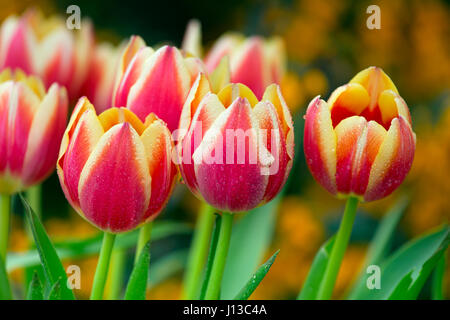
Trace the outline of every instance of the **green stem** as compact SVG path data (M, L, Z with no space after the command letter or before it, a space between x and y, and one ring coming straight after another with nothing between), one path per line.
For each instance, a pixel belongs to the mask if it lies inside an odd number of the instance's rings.
M114 249L112 254L111 261L111 274L109 280L108 287L107 300L118 300L120 297L121 291L123 287L124 279L123 274L124 276L126 254L126 250L123 248L117 248L119 249Z
M27 199L30 205L33 210L37 215L40 219L42 216L42 210L41 204L42 206L41 195L41 190L42 192L41 184L37 184L27 189L26 193Z
M183 298L189 300L198 298L200 287L202 270L205 264L208 253L209 244L214 223L214 208L203 202L199 215L194 233L191 247L189 253L187 266L184 278L184 283Z
M205 299L208 300L217 300L219 297L222 279L229 247L230 240L233 221L233 214L225 212L222 214L222 218L219 236L213 264L209 281L206 292Z
M147 243L149 240L150 242L152 227L152 222L148 222L140 228L140 229L137 246L136 248L135 259L134 263L136 264L144 247Z
M108 273L109 265L112 251L116 235L109 233L105 232L104 235L102 245L98 262L94 278L92 290L90 300L101 300L103 297L103 293Z
M318 293L318 299L321 300L331 299L332 294L339 270L348 244L350 237L356 213L358 203L358 199L354 197L349 197L347 200L344 213L330 256Z
M1 259L6 267L6 260L8 244L9 235L10 221L10 217L11 197L8 195L0 194L0 255Z

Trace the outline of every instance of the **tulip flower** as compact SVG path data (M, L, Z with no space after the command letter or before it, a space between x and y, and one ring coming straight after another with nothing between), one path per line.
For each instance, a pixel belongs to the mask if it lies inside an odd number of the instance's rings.
M305 116L304 148L306 160L313 176L323 187L336 196L348 199L344 213L323 278L318 294L319 299L329 299L349 240L356 212L358 201L373 201L388 196L402 183L411 167L414 156L416 139L411 124L411 119L408 108L391 79L380 68L370 67L360 72L347 84L336 89L326 102L317 97L310 103Z
M305 118L304 150L308 165L315 179L331 193L340 197L355 196L362 201L372 201L380 199L392 193L402 182L411 168L415 149L415 135L412 130L411 119L407 106L389 77L379 68L371 67L359 73L348 84L338 88L334 91L327 103L318 97L310 103Z
M83 20L80 30L68 30L64 19L57 17L45 19L38 10L30 10L20 17L9 16L2 24L0 34L0 68L20 68L26 73L40 76L47 88L54 82L66 87L70 98L73 99L77 97L80 89L88 73L89 62L93 49L94 39L91 23Z
M291 116L277 85L272 85L267 88L260 102L251 90L243 84L229 84L216 94L210 92L210 83L202 73L197 79L190 92L183 110L183 117L180 123L180 132L185 131L179 140L180 168L184 181L191 191L219 210L233 212L247 211L274 198L284 184L291 168L293 156L293 133ZM206 159L213 150L219 150L222 144L225 151L219 155L214 155L214 161ZM249 145L240 144L239 135L242 130L247 136ZM231 134L236 134L234 141Z
M184 56L177 48L170 46L165 46L155 51L146 45L140 37L134 36L130 40L128 45L124 51L117 71L115 88L113 96L113 106L120 107L126 107L133 112L143 121L151 112L166 122L170 132L178 128L181 111L189 90L198 73L204 70L203 65L199 58L191 56Z
M57 84L53 84L46 93L42 83L39 79L32 76L28 77L20 70L12 73L7 69L0 73L0 202L1 206L0 213L0 261L5 262L9 225L10 195L16 193L39 183L43 180L54 170L59 146L64 130L67 116L68 102L66 90Z
M104 231L104 238L90 299L100 299L102 296L115 237L115 234L132 230L153 220L166 204L173 188L177 170L171 158L173 146L170 132L164 122L153 114L149 114L144 123L131 111L125 108L110 108L97 116L95 109L86 97L81 97L76 106L64 134L57 163L57 171L64 194L74 209L84 218L98 228Z
M0 194L13 194L38 183L45 179L54 169L58 153L59 145L65 128L68 105L66 90L57 84L53 84L46 93L43 84L39 79L32 76L26 76L23 72L19 71L12 73L8 69L0 73Z
M155 218L167 202L172 189L177 171L171 160L172 147L171 136L164 122L151 113L143 124L131 110L123 108L110 108L97 116L94 106L84 97L78 101L62 140L57 166L57 170L61 185L66 197L76 211L95 226L104 231L115 233L130 231L142 224Z
M231 82L236 83L241 83L249 87L258 99L262 98L266 87L273 83L279 84L284 73L286 61L284 46L282 40L277 37L266 39L256 36L246 38L238 34L225 34L215 43L205 58L205 63L207 71L211 73L217 67L224 56L229 56L231 72Z
M211 86L205 74L200 74L192 87L183 109L178 138L178 158L181 173L186 184L193 193L213 207L222 212L222 219L219 238L210 278L207 287L205 299L217 299L225 261L228 249L232 223L232 213L250 210L273 199L283 186L291 169L294 150L292 118L277 85L271 85L266 90L260 102L251 90L243 84L230 84L221 89L217 94L211 92Z

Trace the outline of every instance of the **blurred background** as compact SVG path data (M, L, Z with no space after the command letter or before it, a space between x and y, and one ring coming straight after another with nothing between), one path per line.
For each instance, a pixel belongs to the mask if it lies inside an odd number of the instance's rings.
M64 16L69 5L78 4L83 18L89 17L93 21L98 39L118 44L133 34L141 35L150 46L167 42L180 46L187 22L194 17L201 21L203 34L203 43L207 49L223 33L232 30L248 35L279 35L284 39L288 56L288 71L282 82L282 91L294 116L296 132L296 153L295 164L283 198L266 232L268 238L261 263L277 249L281 251L274 265L252 298L259 299L291 299L296 297L309 269L314 255L322 243L337 229L344 202L335 199L313 180L306 166L302 152L303 118L307 104L314 96L320 95L327 99L331 91L350 80L355 73L371 65L379 66L391 77L411 110L414 129L417 135L417 148L412 170L401 188L384 200L360 206L348 252L345 256L335 291L335 298L343 297L361 267L367 247L379 220L388 209L400 199L406 198L409 202L394 239L393 249L408 240L450 219L450 1L367 1L301 0L267 1L244 0L210 1L138 1L134 0L82 1L63 0L23 1L0 0L0 20L34 6L41 9L45 15L57 13ZM152 247L151 288L148 297L152 299L179 299L181 290L182 272L200 202L179 184L166 210L160 216L157 221L176 221L187 222L188 230L184 233L155 240ZM97 231L70 209L60 189L58 179L54 175L44 183L42 210L46 228L55 241L71 238L81 239L95 235ZM95 256L66 262L80 265L82 272L82 286L76 293L81 298L88 298L96 262ZM16 200L11 249L18 252L28 250L28 241L23 226L22 211ZM369 30L366 26L366 7L375 3L381 8L381 30ZM131 248L128 253L130 262L123 272L129 273L134 252ZM450 278L446 272L446 297L450 298ZM12 273L18 282L24 275L22 270L17 270ZM421 298L428 298L428 283Z

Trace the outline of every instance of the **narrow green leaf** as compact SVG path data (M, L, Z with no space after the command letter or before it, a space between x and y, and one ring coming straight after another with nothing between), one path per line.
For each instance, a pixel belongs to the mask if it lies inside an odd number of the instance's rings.
M261 263L271 243L276 223L276 217L277 209L282 196L281 192L276 198L263 206L254 209L250 211L245 215L234 225L226 264L223 277L221 292L222 299L233 299L236 295L246 283Z
M316 299L326 267L328 263L332 249L334 244L335 236L334 236L325 243L322 246L316 254L309 271L301 291L296 299L300 300L312 300Z
M43 288L39 278L39 273L35 270L29 285L27 296L27 300L44 300Z
M148 279L150 260L150 240L144 247L135 266L134 267L129 280L125 294L125 300L145 300Z
M418 295L424 284L444 252L448 247L450 241L450 237L449 233L450 229L446 224L436 231L410 241L404 245L385 261L380 265L381 275L381 289L370 289L365 286L359 287L353 298L358 299L383 300L386 299L415 299Z
M10 300L12 299L12 295L7 272L5 269L5 266L3 262L2 257L0 257L0 300Z
M67 275L54 247L53 246L42 224L37 216L24 198L20 193L20 197L25 208L30 226L40 258L48 284L53 288L60 279L65 284L67 283ZM75 299L74 294L66 285L62 285L60 291L61 298L65 300L71 300Z
M260 266L253 276L248 280L247 284L243 287L234 300L247 300L256 289L260 283L264 278L270 269L278 254L281 250L277 250L264 264Z
M370 243L364 263L360 273L351 290L348 298L352 300L359 287L365 286L367 276L365 272L369 265L379 265L390 249L395 230L408 204L408 198L402 198L384 215Z
M47 300L61 300L62 291L61 288L62 288L61 283L61 279L58 279L51 288L49 293L47 297Z
M102 233L86 239L80 240L78 239L55 242L54 246L61 260L68 259L77 259L98 254L100 249L103 236ZM155 241L170 236L181 234L186 234L192 231L191 227L185 223L174 222L170 221L155 222L153 226L152 235L152 240ZM39 265L40 259L38 251L35 249L22 253L8 253L7 266L8 273L19 268ZM138 230L118 235L115 244L115 248L123 249L127 249L135 246L138 238Z
M435 300L443 300L444 298L444 275L446 267L446 261L445 252L442 257L440 259L437 265L433 274L432 287L432 299Z
M200 300L204 300L211 273L216 250L217 248L218 240L220 232L221 221L221 215L215 214L216 215L214 227L211 238L210 250L209 251L205 269L202 286L200 292Z

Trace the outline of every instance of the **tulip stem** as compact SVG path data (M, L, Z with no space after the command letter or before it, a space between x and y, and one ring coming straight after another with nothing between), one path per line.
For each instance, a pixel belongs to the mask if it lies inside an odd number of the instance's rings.
M221 284L227 256L231 237L231 233L233 221L233 214L226 212L222 213L222 218L219 236L217 246L213 263L211 273L206 292L205 299L208 300L215 300L219 299Z
M134 263L136 264L144 247L151 238L152 226L152 222L148 222L140 228L137 246L136 248L135 259Z
M200 289L201 276L203 268L205 264L208 253L209 243L214 223L214 208L210 206L205 202L202 202L202 205L196 225L191 247L189 253L188 261L186 271L184 278L184 289L183 298L188 300L197 299Z
M103 296L104 289L108 273L111 255L113 248L116 235L106 232L104 234L102 245L98 262L94 278L92 290L90 300L102 300Z
M347 200L344 212L334 245L333 246L328 263L326 267L322 281L319 289L317 298L320 300L325 300L331 298L334 287L342 261L350 238L358 204L358 199L355 197L349 197Z
M6 265L6 260L8 244L9 235L10 221L10 217L11 197L8 195L0 194L0 255L2 262Z

